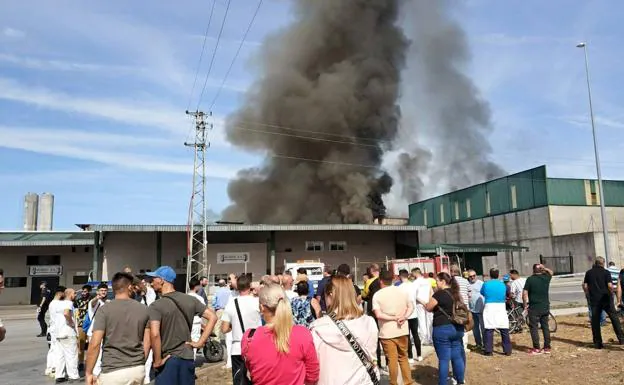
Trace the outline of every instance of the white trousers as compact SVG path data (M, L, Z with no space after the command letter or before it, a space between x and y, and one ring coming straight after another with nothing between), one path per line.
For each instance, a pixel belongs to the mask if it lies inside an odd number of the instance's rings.
M144 384L149 384L151 381L151 370L153 362L153 354L152 350L150 350L144 366L144 374L145 372L144 379Z
M192 342L198 342L201 336L201 320L200 323L194 323L192 326L191 334L191 338ZM194 353L194 359L196 359L198 349L193 349Z
M60 348L56 339L52 335L50 342L50 347L47 354L47 358L46 369L47 371L56 370L57 363L60 352Z
M98 385L141 385L143 382L145 374L145 367L142 365L117 370L107 373L102 373L98 378Z
M432 332L433 314L425 310L423 306L417 306L417 316L419 323L419 334L422 344L432 345Z
M77 337L68 337L66 338L57 339L58 352L55 370L55 378L60 379L65 377L66 371L68 377L72 380L79 379L78 364L78 352Z
M225 354L227 358L226 367L231 369L232 365L231 354L230 354L232 347L233 339L232 334L231 332L226 334L226 350Z
M93 371L93 375L97 377L98 376L99 376L102 370L101 367L101 363L103 351L103 343L101 343L99 351L99 354L94 367Z

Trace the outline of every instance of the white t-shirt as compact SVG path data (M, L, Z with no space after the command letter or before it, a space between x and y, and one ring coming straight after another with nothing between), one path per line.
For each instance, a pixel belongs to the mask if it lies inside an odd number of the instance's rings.
M73 318L74 307L72 301L66 300L61 301L59 300L52 300L49 306L49 314L52 334L54 337L59 339L78 336L76 330L68 325L64 314L65 310L69 310Z
M223 312L221 320L230 324L232 329L231 333L232 337L232 346L230 355L234 356L241 355L241 343L243 332L239 320L235 305L235 300L238 301L239 306L245 329L246 330L260 327L262 324L259 309L259 299L250 295L246 295L230 299Z
M293 299L298 297L298 295L295 291L291 290L284 290L289 301L292 301Z
M411 314L408 318L408 319L412 319L417 318L416 305L417 304L416 299L416 290L417 290L416 286L413 282L407 281L406 282L402 282L399 286L399 288L403 290L408 296L410 303L412 303L413 309L412 313Z
M86 333L88 337L91 337L93 332L93 328L95 323L94 321L94 317L97 316L97 312L98 312L100 307L105 305L106 301L98 300L99 304L98 304L94 307L92 306L93 300L90 300L88 304L88 311L89 317L91 321L89 328Z
M519 278L511 282L510 288L511 294L514 299L514 301L519 302L523 302L522 296L524 287L526 282L526 278Z
M206 306L206 304L204 298L198 294L194 292L190 292L187 294L197 299L205 306ZM193 321L193 325L201 325L202 321L200 317L198 316L194 316Z
M416 289L416 297L419 302L425 303L429 303L432 287L431 289L431 284L429 280L421 276L421 277L417 278L414 282L412 282ZM423 305L418 304L421 306Z

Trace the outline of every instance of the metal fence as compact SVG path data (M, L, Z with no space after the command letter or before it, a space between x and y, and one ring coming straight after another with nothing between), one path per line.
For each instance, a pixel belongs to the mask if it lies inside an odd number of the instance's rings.
M540 263L553 270L555 275L572 274L574 271L573 257L571 254L567 256L555 256L545 257L540 254Z

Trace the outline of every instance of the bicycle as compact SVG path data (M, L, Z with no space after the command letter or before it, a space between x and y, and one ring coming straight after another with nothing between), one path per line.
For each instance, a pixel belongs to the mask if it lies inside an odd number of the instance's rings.
M523 331L525 326L530 326L527 317L525 316L523 307L512 304L510 309L507 312L510 325L509 329L510 333L519 333ZM557 332L558 324L555 316L549 310L548 319L549 331L553 333Z

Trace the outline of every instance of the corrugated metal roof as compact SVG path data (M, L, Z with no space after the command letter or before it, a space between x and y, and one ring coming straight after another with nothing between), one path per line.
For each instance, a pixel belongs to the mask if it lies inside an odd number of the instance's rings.
M208 225L207 230L211 232L241 232L264 231L368 231L418 231L426 229L421 226L399 225L352 224L328 224L306 225L251 225L230 224L226 225ZM137 225L93 224L91 225L79 225L79 227L94 231L117 232L182 232L187 231L187 225Z
M529 251L528 247L505 244L488 243L486 244L423 244L419 245L419 251L425 253L435 253L439 247L444 252L473 253L486 252L524 251Z
M89 231L65 232L32 232L0 232L0 246L85 246L94 245L94 237L93 232Z

